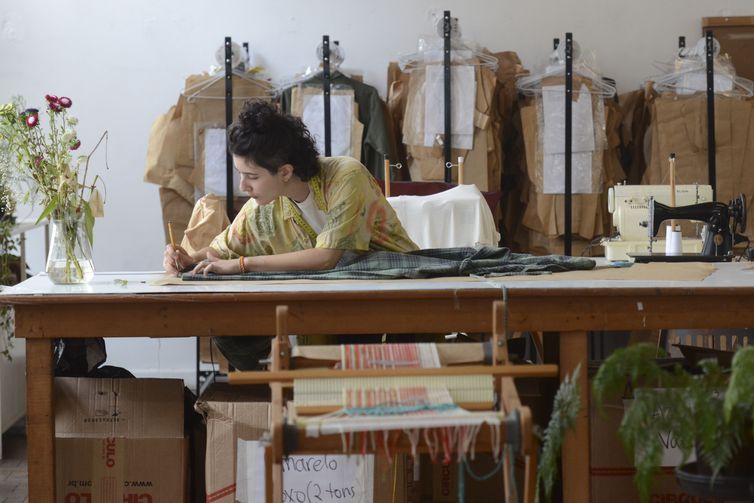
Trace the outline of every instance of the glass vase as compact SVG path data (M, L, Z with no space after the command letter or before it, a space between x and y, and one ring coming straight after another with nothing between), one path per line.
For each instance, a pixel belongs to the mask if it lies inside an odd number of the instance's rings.
M87 236L83 218L75 219L71 217L58 220L51 220L52 225L49 251L46 266L46 272L53 283L60 284L77 284L90 282L94 274L94 268L91 244Z

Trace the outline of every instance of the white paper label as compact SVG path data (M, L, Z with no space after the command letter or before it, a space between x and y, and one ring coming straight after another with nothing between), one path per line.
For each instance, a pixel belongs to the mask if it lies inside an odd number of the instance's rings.
M371 503L373 499L373 484L374 456L318 455L298 455L283 457L283 503ZM247 441L239 439L237 453L236 500L240 503L265 503L265 470L264 447L259 441Z

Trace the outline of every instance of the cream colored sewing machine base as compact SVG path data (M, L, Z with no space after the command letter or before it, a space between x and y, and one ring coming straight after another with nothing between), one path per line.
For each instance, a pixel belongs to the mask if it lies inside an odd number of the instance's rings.
M605 240L602 244L605 250L605 256L608 261L634 261L628 254L634 254L649 253L648 245L648 241L633 241L611 240ZM701 253L703 243L701 239L687 238L682 239L682 249L683 253ZM653 242L652 248L654 252L665 252L665 239L659 239Z

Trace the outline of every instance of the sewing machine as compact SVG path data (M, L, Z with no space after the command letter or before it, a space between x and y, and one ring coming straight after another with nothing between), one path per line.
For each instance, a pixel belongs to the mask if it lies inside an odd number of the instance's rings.
M647 228L650 241L650 250L647 256L636 256L636 261L648 259L663 260L664 254L652 253L652 242L657 234L663 222L670 220L691 220L705 223L702 233L702 250L694 259L704 258L710 261L730 261L733 257L733 245L748 240L745 236L736 233L736 229L744 233L746 226L746 197L743 193L727 204L713 201L683 206L670 207L653 199L649 203L648 219L644 224Z
M605 250L605 256L610 261L623 261L630 260L629 254L651 253L652 248L664 251L665 239L650 239L646 225L651 200L664 204L670 204L670 185L617 185L608 190L608 210L612 214L613 226L619 231L615 237L603 239L601 243ZM676 206L693 205L712 201L712 190L710 185L676 185ZM703 241L698 234L694 236L684 236L682 243L684 253L701 253Z

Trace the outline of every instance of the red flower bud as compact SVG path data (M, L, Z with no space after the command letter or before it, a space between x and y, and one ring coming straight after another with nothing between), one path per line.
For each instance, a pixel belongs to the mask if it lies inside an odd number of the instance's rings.
M35 167L39 167L42 162L45 159L40 155L39 155L34 158L34 163Z
M31 114L27 116L26 116L25 120L26 124L29 128L32 128L38 125L39 121L38 115L36 114Z
M46 96L45 94L45 99L50 103L54 103L58 101L58 97L54 95L51 95L47 94Z
M77 137L71 146L69 150L73 151L77 150L81 145L81 143L79 139Z
M62 109L58 103L50 101L48 104L49 109L53 111L54 112L60 112Z
M70 98L66 97L60 97L58 100L58 104L64 108L70 108L72 104L72 100Z

